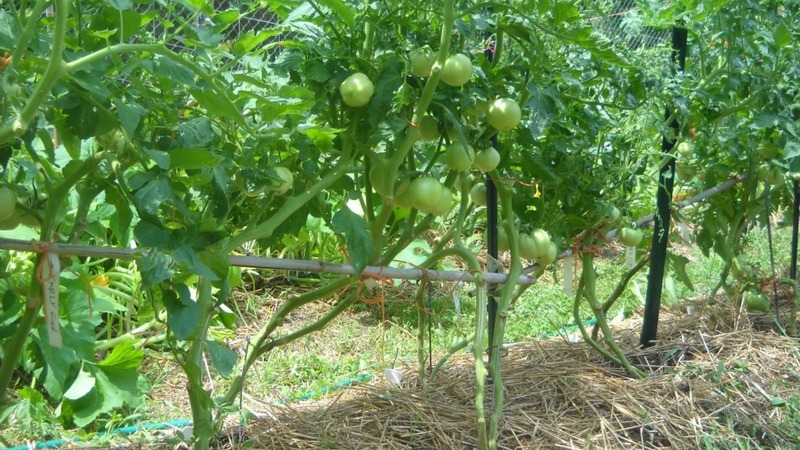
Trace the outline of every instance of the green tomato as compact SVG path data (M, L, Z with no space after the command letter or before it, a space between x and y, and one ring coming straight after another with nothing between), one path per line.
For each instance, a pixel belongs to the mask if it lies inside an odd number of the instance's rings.
M678 153L687 159L692 157L694 150L692 144L688 142L685 141L678 144L677 149Z
M388 164L388 160L379 156L377 156L372 159L372 165L368 173L368 178L372 187L377 193L383 197L387 196L391 193L393 193L393 180L390 180L386 175Z
M358 72L351 75L342 82L340 86L340 93L345 104L351 107L360 107L366 105L370 100L374 92L374 85L364 73Z
M498 252L502 253L510 250L510 240L508 234L503 226L498 224L497 232L498 248ZM484 234L484 238L487 245L489 240L488 235L488 230L486 230Z
M518 104L515 100L508 98L498 98L489 107L487 114L487 122L498 131L513 129L518 125L521 119L521 110Z
M442 191L441 196L438 203L434 207L427 210L422 211L437 216L443 216L449 212L453 205L453 195L451 190L447 186L442 186Z
M481 183L477 183L471 188L469 196L472 202L477 206L485 206L487 203L487 189L485 184Z
M491 172L499 165L500 161L500 155L498 151L492 147L489 147L477 153L475 157L475 165L480 171L485 172Z
M276 186L272 188L278 195L282 195L289 191L293 184L293 173L287 168L281 166L273 167L273 169L282 182Z
M558 250L556 244L551 241L546 251L537 258L536 257L536 262L541 266L546 266L552 264L556 259L558 254Z
M15 229L19 226L21 222L21 218L19 212L14 212L9 216L1 220L0 221L0 230L11 230Z
M445 84L456 87L459 87L467 83L472 78L473 67L469 58L460 52L447 58L442 69L441 75L441 79Z
M7 186L0 186L0 221L1 221L10 217L14 214L16 206L16 195L13 189Z
M424 141L434 141L438 140L440 136L439 125L438 121L434 118L429 115L424 116L419 125L420 134L420 138Z
M413 75L419 77L426 77L430 76L432 67L436 60L436 54L427 46L421 48L412 50L409 54L410 63Z
M626 227L621 229L620 234L620 239L623 245L627 247L636 247L642 242L643 238L643 233L639 230Z
M412 206L420 211L427 212L439 206L444 190L444 186L435 178L428 176L423 176L415 179L411 182L408 189L408 193L410 200Z
M618 208L613 205L608 205L605 210L605 218L608 223L613 226L619 223L620 218L621 214Z
M538 258L546 254L549 248L551 242L549 234L545 230L541 229L536 229L531 232L531 236L533 240L534 244L534 259Z
M759 154L762 160L766 160L766 161L774 159L783 154L783 152L781 148L774 144L770 142L763 142L759 147Z
M394 192L394 203L393 205L399 208L410 208L413 206L409 188L410 184L410 179L403 179L397 186Z
M521 257L527 260L531 261L535 260L537 256L537 252L536 245L533 239L530 234L521 233L519 236L519 253Z
M455 142L450 144L445 151L445 161L449 168L456 171L464 171L470 168L475 158L474 151L470 145L459 142Z
M771 308L770 302L767 298L761 291L748 290L743 293L743 300L748 311L752 311L769 312Z

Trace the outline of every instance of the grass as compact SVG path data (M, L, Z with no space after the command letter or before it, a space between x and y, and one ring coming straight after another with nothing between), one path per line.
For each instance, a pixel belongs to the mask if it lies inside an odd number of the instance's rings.
M330 388L364 374L380 376L385 368L408 368L417 366L417 307L414 299L416 286L406 283L374 293L385 298L382 304L359 303L323 330L275 350L260 360L249 373L245 389L251 398L269 402L288 402L324 397ZM563 271L563 260L524 294L509 314L505 342L529 341L553 332L572 333L572 298L564 292L561 278ZM122 425L137 422L162 421L190 417L183 376L173 361L151 358L144 369L150 389L144 405L123 416L112 418L113 423ZM457 312L453 303L451 285L439 285L430 299L432 318L430 346L437 358L456 342L469 337L475 325L475 303L467 284L460 289L461 311ZM717 256L704 257L695 246L677 245L672 250L688 258L687 273L693 284L692 288L683 285L672 272L665 281L664 303L669 306L677 305L684 299L707 293L717 282L723 263ZM292 294L292 288L274 286L260 291L238 292L236 306L243 325L233 346L244 347L245 337L254 335L257 328L285 297ZM602 301L611 293L625 269L623 249L610 244L595 264L598 275L598 296ZM641 308L647 284L647 269L635 276L609 316L616 317ZM746 252L750 260L765 273L771 272L766 232L757 229L748 236ZM295 329L325 314L332 306L322 301L306 306L287 319L286 329ZM790 230L783 227L775 232L776 268L788 267ZM800 435L800 397L787 399L784 426L788 433ZM16 443L42 427L19 424L19 429L4 432L6 442ZM44 410L39 402L30 412L37 423ZM217 394L226 388L226 380L214 379ZM49 428L45 434L54 435L55 430ZM582 317L590 317L589 311L585 309Z

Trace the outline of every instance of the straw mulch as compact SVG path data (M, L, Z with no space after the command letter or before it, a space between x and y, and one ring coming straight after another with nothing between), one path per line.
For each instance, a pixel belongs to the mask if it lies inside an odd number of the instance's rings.
M659 448L687 449L708 448L795 448L795 441L800 434L796 400L791 408L782 403L794 394L800 375L799 342L753 324L724 305L704 306L691 315L679 312L662 315L659 345L645 350L637 350L641 319L631 319L617 326L614 333L635 364L651 373L646 379L636 380L602 360L582 342L574 343L563 337L510 346L502 362L506 400L499 449L622 449ZM271 407L267 419L249 424L246 435L259 448L282 449L328 448L357 449L476 449L475 386L473 361L468 353L455 356L433 382L422 383L412 372L406 372L402 388L389 389L383 381L348 388L324 403ZM487 415L492 411L487 401ZM761 317L762 325L770 320Z

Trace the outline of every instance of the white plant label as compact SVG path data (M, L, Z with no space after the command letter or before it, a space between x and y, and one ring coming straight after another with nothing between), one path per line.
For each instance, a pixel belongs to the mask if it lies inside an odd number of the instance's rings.
M631 269L635 266L636 262L636 247L626 247L625 260L625 265L624 265L626 269Z
M42 259L38 268L38 274L41 284L43 305L48 334L49 343L51 347L57 348L61 348L63 344L60 328L59 315L59 293L60 263L59 256L54 253L47 252Z

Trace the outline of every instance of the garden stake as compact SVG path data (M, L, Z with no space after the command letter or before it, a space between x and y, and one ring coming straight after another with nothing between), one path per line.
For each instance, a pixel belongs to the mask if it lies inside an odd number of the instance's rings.
M650 268L640 343L641 347L648 347L653 345L657 334L658 322L669 239L670 206L673 189L675 172L675 158L671 156L675 141L674 137L665 135L662 140L662 151L668 155L667 163L660 169L657 196L657 211L653 236ZM678 59L679 71L684 72L687 49L687 29L674 26L672 32L672 62ZM675 136L680 134L680 124L671 111L672 107L667 106L664 117L671 121L668 124Z
M770 205L771 191L769 182L765 182L765 218L767 233L769 250L771 273L771 277L774 278L777 276L775 266L774 250L773 241L773 237L770 216ZM772 285L773 295L773 304L775 311L776 319L780 320L780 312L778 306L778 295L777 286L774 282Z

